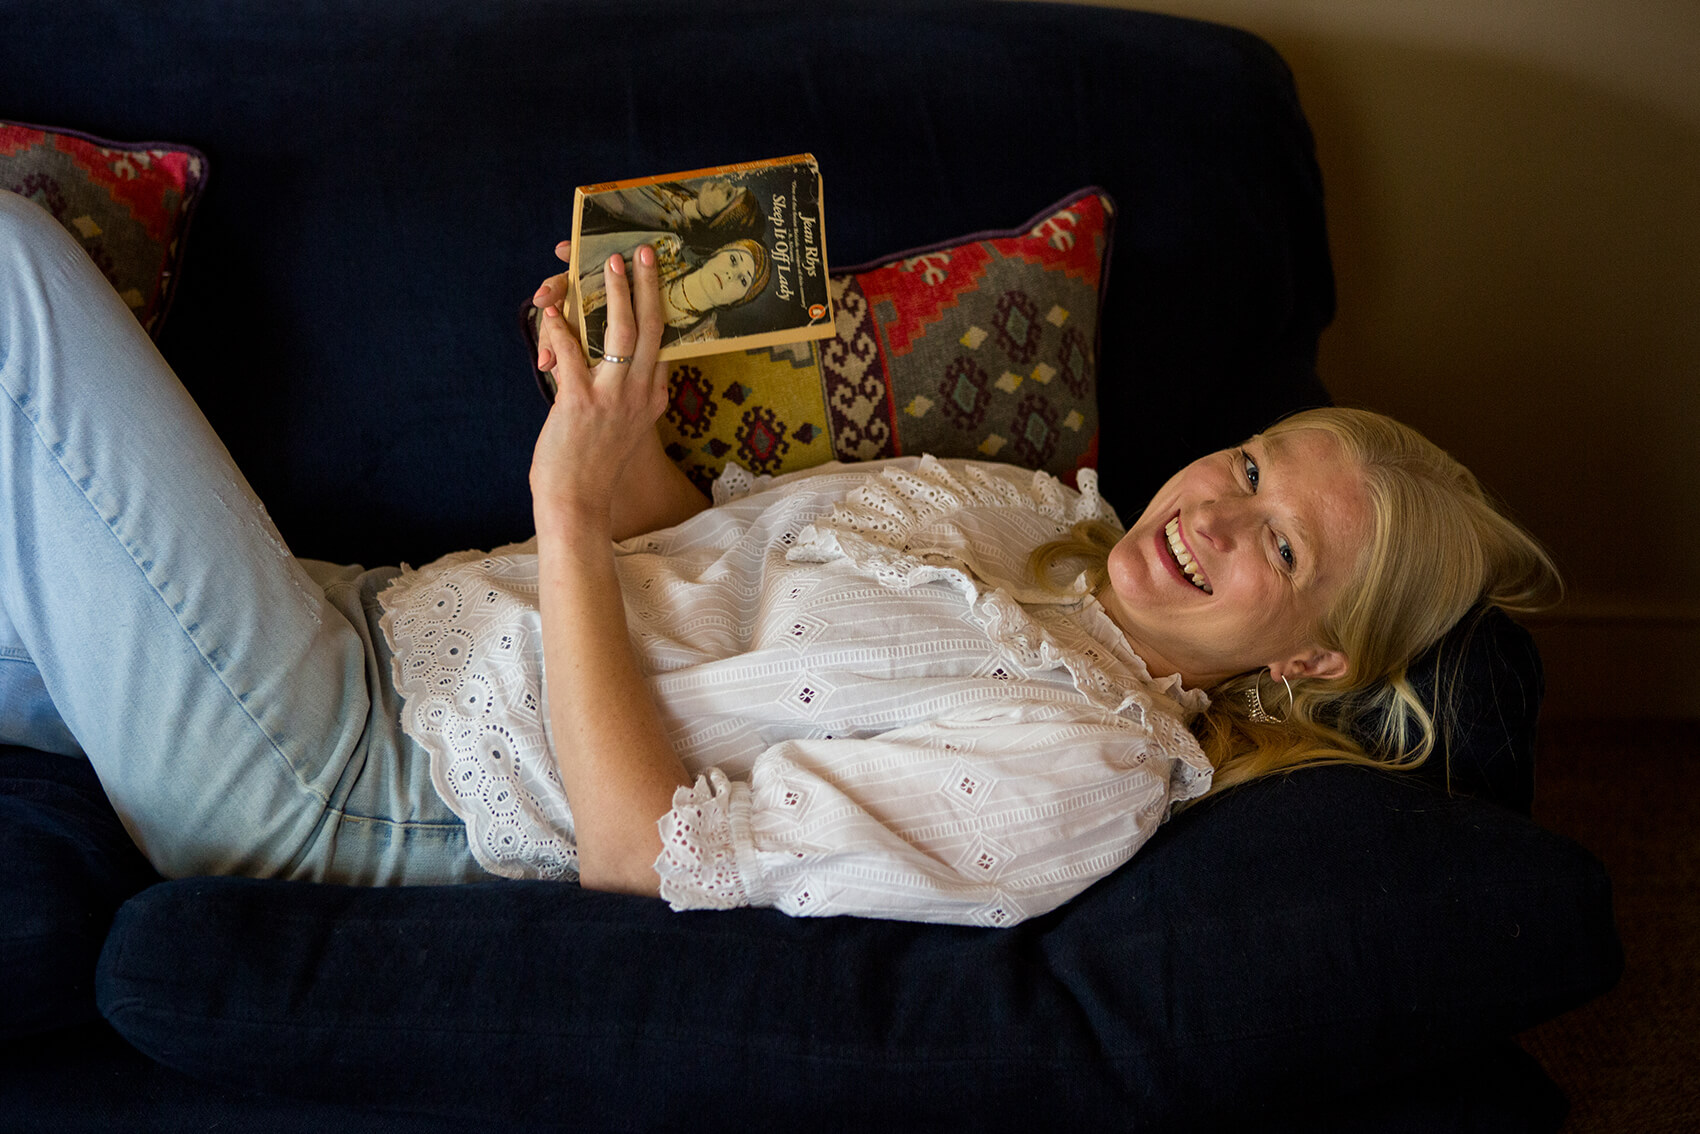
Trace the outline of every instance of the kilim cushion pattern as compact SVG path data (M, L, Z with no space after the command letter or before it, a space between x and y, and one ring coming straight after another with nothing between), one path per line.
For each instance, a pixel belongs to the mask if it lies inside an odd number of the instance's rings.
M705 489L729 461L761 474L793 471L832 460L859 461L911 454L993 459L1046 470L1071 483L1076 469L1095 466L1097 449L1096 369L1099 308L1112 238L1114 204L1100 189L1077 191L1015 229L978 233L831 274L838 335L827 340L675 361L670 370L669 404L658 426L668 454Z
M207 178L207 158L194 148L160 143L124 144L55 128L0 122L0 188L28 197L47 209L75 236L151 336L156 337L169 308L182 258L188 226Z

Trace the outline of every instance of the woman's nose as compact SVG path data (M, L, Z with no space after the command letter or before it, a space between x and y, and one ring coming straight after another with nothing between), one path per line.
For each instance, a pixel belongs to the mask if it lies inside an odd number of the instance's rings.
M1192 530L1195 535L1218 551L1230 551L1243 533L1250 518L1249 511L1242 502L1230 500L1212 499L1203 502L1195 508Z

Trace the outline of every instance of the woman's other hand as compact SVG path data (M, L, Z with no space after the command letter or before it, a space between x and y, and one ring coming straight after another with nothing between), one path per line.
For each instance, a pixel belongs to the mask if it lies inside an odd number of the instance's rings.
M630 279L623 259L611 256L606 266L607 296L606 353L593 370L587 364L557 302L545 305L539 328L540 347L551 354L558 393L535 447L530 476L538 527L564 522L611 527L612 497L625 466L640 442L653 437L653 424L666 407L666 367L657 360L663 323L655 255L646 245L638 250Z

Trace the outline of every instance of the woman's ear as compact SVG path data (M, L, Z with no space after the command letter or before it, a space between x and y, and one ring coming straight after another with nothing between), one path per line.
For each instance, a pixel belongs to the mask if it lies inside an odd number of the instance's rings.
M1271 664L1269 668L1273 679L1278 681L1284 676L1290 680L1299 678L1332 679L1341 677L1348 671L1349 663L1347 656L1340 651L1318 647L1291 657L1284 662Z

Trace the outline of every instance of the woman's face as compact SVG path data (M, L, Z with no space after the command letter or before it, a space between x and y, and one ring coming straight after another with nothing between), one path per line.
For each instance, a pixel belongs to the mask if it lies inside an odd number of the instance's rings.
M709 301L713 306L720 307L742 300L748 293L755 276L755 261L747 250L731 248L721 250L703 264L698 273Z
M713 179L702 184L697 193L698 211L705 220L716 216L730 204L736 190L729 180Z
M1354 571L1370 535L1371 513L1359 466L1347 458L1332 435L1316 430L1302 430L1273 437L1256 436L1242 447L1205 456L1170 478L1108 557L1108 584L1100 600L1155 675L1181 674L1187 686L1208 686L1230 676L1268 666L1276 678L1333 677L1345 672L1346 658L1317 644L1313 631Z

